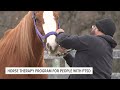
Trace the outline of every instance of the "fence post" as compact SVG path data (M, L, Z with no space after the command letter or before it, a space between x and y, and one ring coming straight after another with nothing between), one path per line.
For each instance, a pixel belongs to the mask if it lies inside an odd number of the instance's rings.
M60 59L56 59L56 57L53 61L52 59L52 67L60 67Z

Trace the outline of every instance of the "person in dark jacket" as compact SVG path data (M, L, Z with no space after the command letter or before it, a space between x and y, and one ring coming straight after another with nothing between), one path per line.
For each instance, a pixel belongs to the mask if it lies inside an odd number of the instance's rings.
M96 24L92 26L91 35L77 36L79 35L69 35L65 33L63 29L58 29L57 31L58 35L56 39L56 42L64 49L72 49L76 50L76 53L74 58L70 53L66 55L63 57L66 61L69 66L72 67L93 67L93 74L71 74L69 77L69 79L111 79L112 69L112 64L113 58L112 51L113 53L113 48L115 48L117 44L115 40L113 40L113 36L116 30L116 28L115 24L111 19L107 18L105 19L99 20L94 23Z

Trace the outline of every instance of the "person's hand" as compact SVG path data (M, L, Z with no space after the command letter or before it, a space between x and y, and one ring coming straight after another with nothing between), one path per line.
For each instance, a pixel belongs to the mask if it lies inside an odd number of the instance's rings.
M58 34L64 32L64 30L63 29L59 29L55 32Z
M59 46L57 51L56 56L63 56L64 54L65 52L66 54L67 49L63 48L64 47Z
M59 52L61 53L65 53L67 49L64 48L59 46Z
M72 49L67 49L60 46L59 45L58 50L56 54L56 56L63 56L63 57L67 55L71 50Z

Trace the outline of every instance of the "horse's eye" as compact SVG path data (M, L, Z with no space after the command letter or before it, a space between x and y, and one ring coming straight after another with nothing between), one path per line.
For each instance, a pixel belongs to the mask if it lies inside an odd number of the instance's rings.
M43 25L45 23L43 19Z
M35 18L36 22L38 22L40 20L37 18Z
M38 18L34 19L37 20L35 21L39 23L40 21Z

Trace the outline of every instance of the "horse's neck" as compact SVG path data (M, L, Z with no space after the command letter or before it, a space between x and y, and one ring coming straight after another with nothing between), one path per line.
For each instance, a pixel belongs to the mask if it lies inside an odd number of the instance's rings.
M36 57L37 63L36 61L37 65L39 64L40 67L41 65L44 61L43 62L44 58L44 49L42 44L37 36L36 36L34 41L33 42L33 46L32 44L33 48L33 51L35 59Z
M40 62L38 63L42 63L44 58L44 49L41 41L38 37L35 30L34 24L32 23L33 28L32 31L31 35L33 35L32 46L33 53L36 61L36 63ZM28 12L31 13L33 12ZM32 20L32 22L33 22L33 21Z
M43 63L44 57L44 49L42 44L36 33L35 28L33 23L33 19L32 21L32 26L31 24L32 28L31 26L32 29L31 32L32 30L31 35L33 37L32 40L32 51L34 55L34 60L38 66L38 62L40 66L41 63ZM32 15L28 15L31 17L29 17L31 20ZM33 13L31 12L27 13L29 14Z

